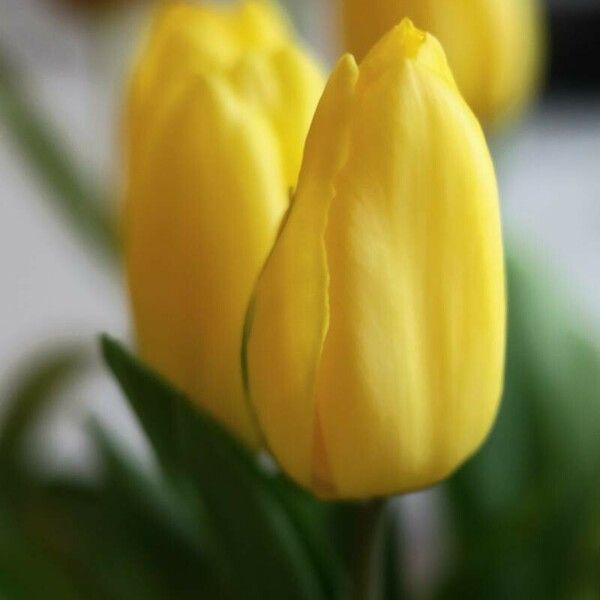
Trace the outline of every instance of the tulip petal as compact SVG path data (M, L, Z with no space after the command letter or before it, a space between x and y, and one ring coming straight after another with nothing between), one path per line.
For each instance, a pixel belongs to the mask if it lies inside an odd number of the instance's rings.
M380 0L373 5L362 0L342 0L344 28L346 47L361 60L377 40L404 17L409 17L419 26L429 31L439 39L444 48L461 92L471 108L486 127L497 126L519 114L538 88L541 72L543 53L543 28L542 3L538 0Z
M258 444L258 435L243 392L240 361L243 321L255 279L273 243L280 219L287 206L286 188L281 170L277 168L279 157L277 141L272 129L260 113L239 100L227 83L217 78L196 77L191 79L149 125L146 150L138 173L131 177L127 198L126 251L128 277L141 356L250 444Z
M126 125L128 163L123 224L131 296L141 353L149 363L253 446L260 438L245 396L241 378L241 353L244 319L251 292L273 242L288 203L288 191L296 185L304 139L324 83L317 64L294 41L289 28L276 6L264 1L250 0L227 6L193 5L186 2L166 2L157 12L154 25L131 82Z
M248 321L247 370L250 398L268 446L283 467L297 481L324 497L361 498L407 491L430 485L446 476L476 450L491 427L498 405L502 383L505 317L503 258L496 182L492 163L481 128L458 92L439 43L406 20L382 39L357 69L353 59L344 57L332 75L311 127L294 202L256 288L253 313Z
M285 44L272 53L256 52L247 52L229 76L232 83L243 97L262 109L278 134L286 181L289 188L295 188L301 164L303 150L307 132L324 85L322 73L313 61L291 44Z
M144 54L144 59L139 63L130 86L127 115L130 166L138 156L137 149L144 146L144 136L147 123L154 111L156 98L169 93L182 80L187 80L191 76L218 72L225 73L234 68L242 56L249 52L269 53L276 51L290 39L290 33L285 22L275 7L267 3L248 0L237 5L216 10L209 6L194 6L186 2L169 2L158 9Z
M323 241L327 212L333 194L332 179L345 160L347 145L344 140L353 88L357 77L357 67L351 57L344 57L337 66L325 91L307 141L301 182L281 233L257 285L253 309L250 316L247 354L250 398L268 445L286 470L303 485L313 486L314 407L314 383L323 341L328 325L327 287L328 277Z
M502 248L494 170L481 129L454 86L443 64L431 59L442 54L436 41L427 35L415 53L412 27L407 21L383 38L361 65L352 114L348 160L335 181L336 194L331 204L325 241L329 275L330 322L316 389L316 403L335 496L358 497L408 491L430 485L446 476L478 447L488 432L498 406L502 380L505 323Z

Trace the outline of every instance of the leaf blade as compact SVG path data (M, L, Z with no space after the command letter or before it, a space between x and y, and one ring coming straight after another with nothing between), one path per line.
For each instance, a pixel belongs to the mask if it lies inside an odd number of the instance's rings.
M133 358L116 342L105 336L102 340L102 350L106 361L125 393L157 453L161 466L175 479L188 475L196 482L198 491L222 537L222 546L219 550L221 559L238 585L239 594L246 598L267 599L314 600L327 598L311 557L291 518L269 479L259 467L252 453L207 415L193 407L189 401Z

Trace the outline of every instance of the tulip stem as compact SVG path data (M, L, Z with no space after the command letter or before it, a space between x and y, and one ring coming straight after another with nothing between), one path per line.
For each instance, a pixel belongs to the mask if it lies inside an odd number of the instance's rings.
M353 559L354 571L354 600L378 600L383 584L383 547L385 538L384 531L385 515L387 504L386 499L377 499L364 504L359 510L356 525Z

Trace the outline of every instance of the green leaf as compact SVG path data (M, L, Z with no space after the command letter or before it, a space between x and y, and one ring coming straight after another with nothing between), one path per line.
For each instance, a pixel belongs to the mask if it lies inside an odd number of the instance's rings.
M177 599L196 598L199 589L204 595L211 598L230 598L227 582L216 563L203 544L203 539L207 539L212 532L208 532L204 518L197 519L198 511L192 510L161 480L155 481L149 478L115 441L96 424L92 429L103 458L105 468L104 499L109 510L129 533L129 538L146 556L146 562L153 565L153 569L164 582L164 589L173 593L177 590Z
M600 354L565 300L566 293L555 282L542 277L540 265L512 252L508 261L509 314L508 349L505 389L498 419L490 438L479 453L460 470L446 485L457 544L452 571L456 590L471 589L473 597L495 588L497 597L507 597L517 590L529 597L564 597L572 583L575 563L587 563L581 536L583 515L588 514L600 471L600 460L597 449L600 420ZM448 586L441 597L451 597Z
M297 529L299 522L293 519L283 503L272 478L260 468L254 456L210 417L192 406L189 401L133 358L115 342L105 337L102 341L103 352L107 363L118 380L156 453L160 463L177 488L181 489L181 480L188 477L218 536L214 536L212 552L236 588L236 597L261 600L286 598L292 600L316 600L327 597L312 556L303 537Z
M56 132L52 130L49 124L27 101L14 72L9 66L0 47L0 115L18 148L50 191L49 198L54 200L58 209L79 232L81 238L86 244L90 244L104 256L112 261L117 257L118 246L115 223L107 211L103 196L90 182L86 181L74 165Z
M160 574L148 559L148 554L133 533L121 507L116 507L107 500L106 489L93 483L75 480L63 480L32 485L23 496L23 504L13 511L16 522L40 552L50 561L61 568L68 577L70 582L85 600L127 600L131 598L145 598L149 600L161 600L169 597L166 590L161 590Z
M144 519L155 528L164 530L166 536L171 537L191 554L202 555L202 538L205 534L197 521L177 495L172 492L163 480L156 480L147 475L144 471L111 436L98 423L92 423L90 429L103 461L104 471L104 488L117 504L129 507L131 512Z
M84 600L75 591L65 575L51 563L15 524L12 514L4 505L0 503L0 598L8 600L46 600L51 597L63 600Z
M338 513L346 511L348 507L348 503L322 502L279 473L273 477L271 484L274 491L278 496L295 526L313 560L328 598L337 599L348 598L351 590L349 574L338 550L333 534L338 523Z
M200 421L197 411L177 392L164 381L134 359L117 342L103 336L101 343L104 359L118 381L152 448L165 472L172 476L177 476L183 471L188 471L195 450L191 422ZM219 427L208 418L197 426L209 430L208 435L219 436ZM222 433L222 443L229 445L237 451L242 459L251 462L251 457L244 452L235 448L235 443Z
M17 463L24 438L43 410L56 396L55 392L80 372L85 364L85 353L79 348L61 348L45 352L28 361L25 373L5 399L6 411L0 424L0 477L5 481L19 473L21 467Z

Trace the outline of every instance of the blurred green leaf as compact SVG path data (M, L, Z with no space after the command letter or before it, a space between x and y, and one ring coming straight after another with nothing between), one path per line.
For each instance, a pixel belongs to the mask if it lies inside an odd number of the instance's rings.
M215 585L214 573L209 570L204 555L188 541L192 534L184 533L178 528L177 511L169 512L171 507L153 485L143 479L139 468L126 466L108 466L106 474L98 480L63 479L52 481L28 482L21 491L18 504L11 506L10 519L16 531L29 541L28 554L35 552L49 564L57 567L81 597L86 600L128 600L141 597L145 600L196 599L201 592L204 597L225 599L232 598ZM36 567L28 575L35 583ZM106 453L117 452L114 447ZM60 595L47 597L63 599ZM109 461L122 461L114 457ZM125 475L130 481L123 481Z
M590 503L597 501L600 484L600 456L598 452L598 435L600 431L600 354L559 287L541 276L538 265L514 253L508 259L509 316L508 347L505 391L497 423L483 449L449 481L446 487L456 539L451 578L446 583L440 598L464 597L466 591L473 597L505 598L509 596L571 598L574 580L587 578L578 565L588 564L582 533L589 525Z
M202 540L206 533L202 531L201 524L196 518L196 510L193 514L176 494L171 492L168 486L161 480L153 480L128 454L100 425L94 424L91 428L93 437L99 449L105 471L104 476L104 487L117 504L131 507L131 512L137 514L139 518L144 518L156 528L164 529L166 535L171 537L193 554L202 555Z
M40 483L29 487L20 506L13 510L20 527L44 555L67 574L71 583L85 600L127 600L131 598L143 598L151 600L168 598L168 590L161 589L160 573L149 559L145 548L141 547L139 538L135 536L123 507L116 506L107 500L107 491L105 487L96 483L73 480Z
M85 364L85 353L79 348L62 348L50 350L30 359L24 375L20 378L13 391L3 400L6 412L0 422L0 477L4 482L18 475L20 468L17 462L24 438L41 413L56 396L56 390L79 374Z
M0 532L0 590L3 582L12 588L7 598L83 598L90 600L122 599L136 597L152 598L147 587L145 596L136 596L141 587L128 585L131 572L136 582L142 581L143 564L132 564L128 549L129 540L115 539L122 534L120 530L111 535L115 520L112 514L104 510L99 488L79 481L61 485L47 484L45 473L26 469L20 459L27 435L52 402L61 399L58 390L87 367L87 354L80 347L49 349L26 362L25 374L19 377L13 392L6 398L6 411L0 427L0 505L4 519ZM55 591L54 579L73 593Z
M175 390L128 354L118 343L104 336L101 341L103 354L107 364L118 381L158 460L165 472L171 476L178 477L184 472L189 472L196 450L195 432L191 423L198 421L197 426L198 430L206 429L208 437L213 436L248 464L253 464L253 458L233 440L215 423L207 418L201 420L198 412Z
M105 337L102 341L103 352L107 363L118 380L167 474L179 487L183 475L189 472L198 499L218 536L213 536L211 553L217 557L236 590L236 598L317 600L328 597L306 542L307 537L300 534L297 528L300 521L291 517L271 479L259 466L253 455L219 425L128 354L115 342Z
M106 470L104 485L105 500L113 513L119 515L123 528L129 532L130 539L138 541L139 548L144 551L146 562L154 566L153 570L164 580L164 589L168 597L172 594L181 599L197 597L200 590L206 598L231 598L228 584L215 561L207 552L209 545L203 543L209 536L204 519L197 519L198 511L189 507L161 481L154 481L144 475L142 470L135 464L111 437L98 427L94 427L94 436L100 448Z
M117 257L118 245L116 227L104 201L103 196L78 170L63 145L60 137L26 99L15 73L10 67L0 46L0 116L20 151L47 187L51 193L49 198L54 199L57 207L61 212L79 232L81 239L112 261Z
M0 598L8 600L46 600L53 598L64 600L84 600L75 592L65 575L46 559L15 524L11 514L1 502L0 505Z
M342 559L342 555L334 537L336 527L339 523L338 514L347 511L351 505L346 503L324 502L320 501L279 473L271 477L270 485L280 500L302 539L313 560L325 591L328 599L341 599L349 597L351 590L349 573Z

